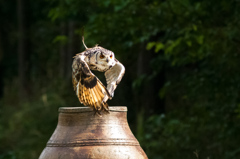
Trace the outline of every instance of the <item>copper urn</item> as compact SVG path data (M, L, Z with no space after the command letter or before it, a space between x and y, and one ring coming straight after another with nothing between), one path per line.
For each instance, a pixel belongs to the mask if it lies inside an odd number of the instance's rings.
M127 107L110 107L110 114L103 114L102 117L95 115L91 109L87 107L63 107L59 109L59 114L58 125L48 142L47 145L40 155L39 159L90 159L94 158L103 159L147 159L146 155L140 146L139 143L132 133L129 127L127 120Z

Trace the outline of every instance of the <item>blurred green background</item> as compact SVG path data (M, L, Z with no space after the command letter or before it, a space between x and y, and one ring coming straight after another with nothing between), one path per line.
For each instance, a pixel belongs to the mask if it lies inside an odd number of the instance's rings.
M150 159L235 159L240 158L240 72L240 0L158 0L141 1L137 0L106 0L102 1L64 0L16 0L10 1L0 0L0 155L0 159L37 159L57 125L58 107L75 106L81 106L73 90L71 80L71 70L72 56L85 50L81 42L81 27L85 29L84 35L86 46L91 47L97 44L114 52L117 59L125 65L126 73L116 91L113 100L109 101L109 105L126 105L128 109L128 119L131 129Z

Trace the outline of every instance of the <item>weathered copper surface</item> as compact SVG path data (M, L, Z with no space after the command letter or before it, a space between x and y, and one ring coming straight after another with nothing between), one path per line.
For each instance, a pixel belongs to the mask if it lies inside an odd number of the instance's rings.
M88 159L96 158L103 159L147 159L146 155L140 146L138 142L132 133L129 127L127 120L127 107L110 107L110 114L103 114L102 117L95 115L91 109L87 107L63 107L59 109L59 118L57 127L48 142L47 145L41 154L39 159Z

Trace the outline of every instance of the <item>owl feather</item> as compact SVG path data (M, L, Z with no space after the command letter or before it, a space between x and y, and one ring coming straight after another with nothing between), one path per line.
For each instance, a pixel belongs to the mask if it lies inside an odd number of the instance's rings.
M79 100L83 105L88 106L94 110L98 115L101 115L101 111L109 112L108 103L107 105L107 100L112 98L114 96L114 92L117 86L121 80L125 72L125 68L115 57L113 52L102 47L96 45L95 47L91 48L87 48L85 44L83 38L83 43L86 49L84 52L77 54L74 58L72 66L72 81L74 90ZM105 72L105 75L107 83L107 88L103 85L101 81L90 71L92 70L96 70L101 72Z

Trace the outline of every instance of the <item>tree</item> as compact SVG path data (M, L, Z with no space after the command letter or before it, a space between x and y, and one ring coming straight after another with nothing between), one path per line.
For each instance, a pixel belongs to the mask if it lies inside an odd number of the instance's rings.
M146 1L115 1L111 0L99 1L64 0L31 1L25 7L30 13L31 25L26 25L27 21L22 21L25 27L25 39L31 41L31 49L27 45L27 49L18 56L23 65L30 63L27 73L23 71L23 80L19 76L16 80L31 83L32 94L27 94L28 101L22 102L16 100L14 76L18 67L16 55L16 35L23 31L15 27L17 18L11 16L16 7L12 1L0 2L0 18L2 22L0 38L4 55L1 65L4 70L4 95L0 102L1 107L0 116L0 140L3 144L0 148L0 158L37 158L56 125L57 119L57 107L62 106L80 106L72 88L69 74L73 54L83 51L80 38L82 26L85 28L85 43L90 47L97 44L113 51L117 57L126 67L126 73L116 91L113 100L109 101L109 105L116 105L123 104L128 106L128 120L131 128L145 150L149 158L196 158L196 152L202 158L239 158L239 151L238 144L240 140L238 136L239 130L240 104L239 87L240 75L238 74L240 57L239 52L240 23L239 2L223 0L217 1L200 1L188 0L158 1L154 0ZM19 45L19 51L24 49L23 44ZM36 149L31 149L34 144ZM5 15L12 17L7 19ZM64 80L57 77L67 78Z
M18 65L19 85L19 99L26 99L27 91L27 52L27 42L26 23L25 3L25 0L18 0L17 3L18 3L17 6L18 24L18 34L19 32L18 41Z

